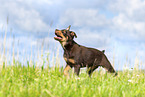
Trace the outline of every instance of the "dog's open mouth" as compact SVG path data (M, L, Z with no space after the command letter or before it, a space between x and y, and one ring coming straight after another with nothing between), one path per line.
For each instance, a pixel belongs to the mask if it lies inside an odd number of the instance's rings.
M56 34L56 37L53 38L56 40L61 40L63 38L61 36Z

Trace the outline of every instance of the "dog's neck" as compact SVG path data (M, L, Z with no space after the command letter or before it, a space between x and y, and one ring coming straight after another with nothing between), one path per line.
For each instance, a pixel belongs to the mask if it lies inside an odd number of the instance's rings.
M74 41L64 42L66 43L61 43L62 47L63 47L64 51L71 51L76 44L77 46L77 43L73 40Z
M68 58L72 56L72 52L73 52L75 47L79 45L73 40L74 41L65 42L67 43L63 46L62 44L62 46L64 50L64 55L67 59Z

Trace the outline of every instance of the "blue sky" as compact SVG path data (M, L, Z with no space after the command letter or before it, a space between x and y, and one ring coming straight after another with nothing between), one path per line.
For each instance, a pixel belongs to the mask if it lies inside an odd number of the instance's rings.
M7 28L7 34L6 47L8 51L13 51L13 41L15 46L15 50L25 54L32 52L35 57L36 52L41 49L42 44L44 44L44 52L47 52L49 47L49 51L51 54L55 53L57 48L60 47L60 57L62 57L63 51L59 43L54 40L54 32L56 28L63 29L71 25L71 29L77 34L78 38L75 39L76 42L82 45L89 47L93 47L101 50L105 49L106 51L105 53L111 62L112 64L115 57L115 69L122 69L125 64L130 64L130 68L135 66L133 65L138 63L145 64L145 17L144 19L145 13L145 0L107 0L109 1L103 0L44 0L0 0L0 45L2 45L4 36L5 29ZM9 18L9 22L7 26L7 17ZM134 60L139 60L137 62Z

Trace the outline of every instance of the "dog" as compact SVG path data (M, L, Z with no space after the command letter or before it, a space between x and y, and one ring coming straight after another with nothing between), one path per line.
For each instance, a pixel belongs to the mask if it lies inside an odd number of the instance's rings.
M74 73L79 76L80 68L84 67L91 68L88 71L89 76L91 76L92 72L100 66L101 66L107 70L107 71L111 73L115 73L115 77L117 74L111 64L107 58L104 53L105 51L106 50L100 51L98 49L90 48L83 46L82 46L78 44L73 40L75 36L76 39L77 37L77 36L75 32L74 31L70 31L70 27L72 26L69 26L68 28L61 30L56 29L55 32L56 37L53 38L58 41L59 41L64 51L63 57L67 64L63 72L63 73L65 76L69 76L69 70L74 67Z

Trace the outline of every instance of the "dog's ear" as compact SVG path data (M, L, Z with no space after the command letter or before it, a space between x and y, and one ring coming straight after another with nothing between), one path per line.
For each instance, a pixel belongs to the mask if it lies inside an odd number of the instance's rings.
M75 32L71 31L71 36L77 38L77 36Z
M70 30L71 25L70 24L68 28L66 28L66 30Z

